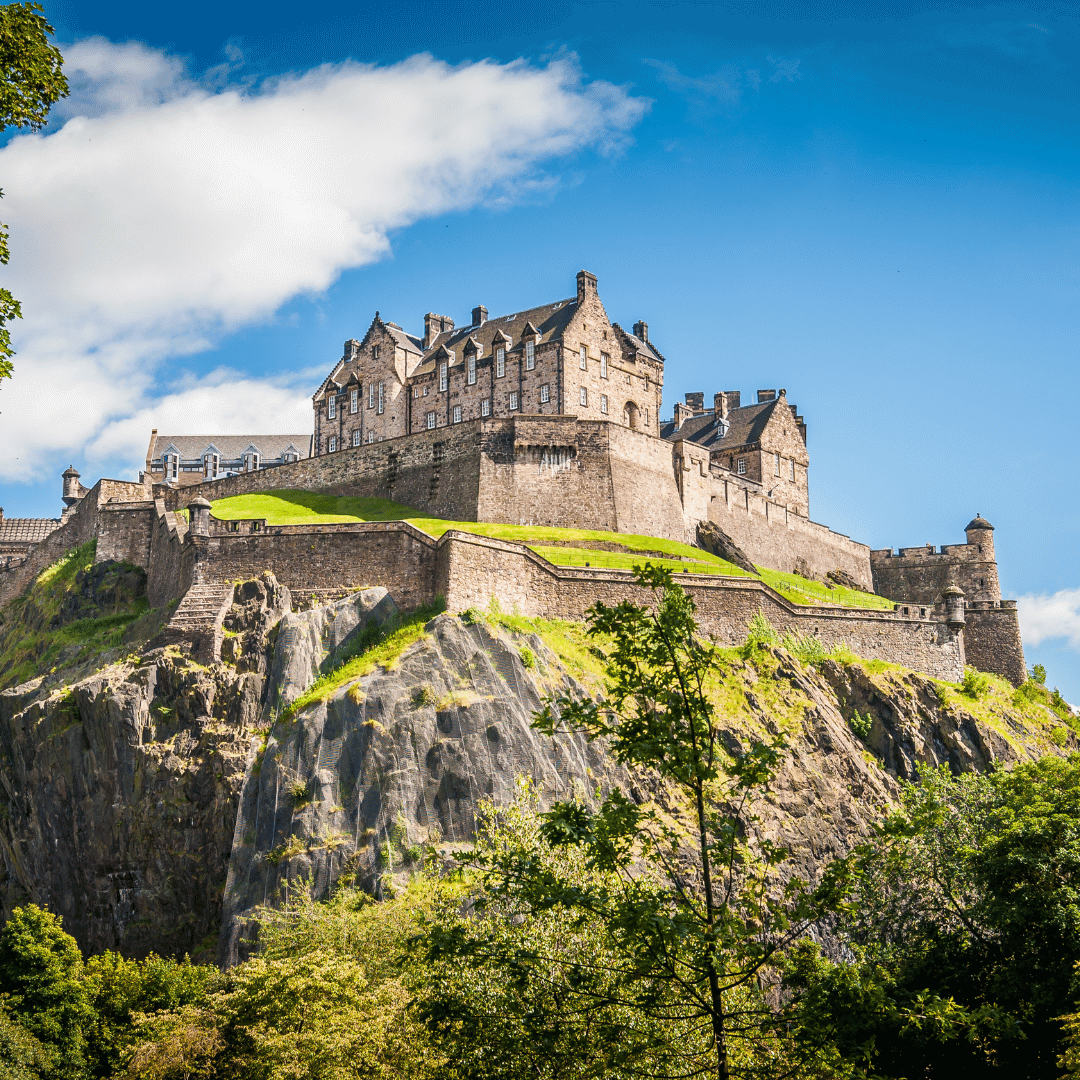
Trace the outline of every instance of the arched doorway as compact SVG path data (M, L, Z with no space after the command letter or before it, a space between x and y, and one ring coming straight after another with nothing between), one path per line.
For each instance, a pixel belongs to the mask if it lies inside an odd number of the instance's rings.
M630 428L637 430L639 421L638 418L638 408L634 402L627 402L624 407L623 416L624 424Z

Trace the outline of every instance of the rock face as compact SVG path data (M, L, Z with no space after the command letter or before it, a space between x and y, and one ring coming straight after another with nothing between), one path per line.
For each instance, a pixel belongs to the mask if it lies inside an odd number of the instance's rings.
M425 847L452 848L471 839L479 800L510 801L518 774L534 778L548 803L554 798L585 797L629 778L606 760L600 747L573 736L550 740L531 730L531 718L548 692L584 693L538 636L515 635L480 621L467 626L461 619L441 615L429 624L424 639L406 651L390 669L381 668L304 711L293 725L276 725L264 746L253 743L230 862L219 961L232 964L242 955L241 933L250 908L285 897L288 888L309 887L319 896L343 873L377 895L419 862ZM291 643L280 633L273 670L285 667Z
M752 574L756 574L757 570L749 557L735 541L714 522L704 521L697 524L697 540L700 547Z

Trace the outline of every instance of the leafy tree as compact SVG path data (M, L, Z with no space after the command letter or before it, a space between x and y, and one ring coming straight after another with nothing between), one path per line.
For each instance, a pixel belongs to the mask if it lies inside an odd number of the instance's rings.
M965 1039L948 1041L934 1024L906 1028L885 1016L855 1011L845 1037L847 1046L872 1045L878 1070L888 1075L1057 1077L1057 1057L1064 1052L1062 1016L1076 1011L1080 989L1074 972L1080 959L1080 755L1065 759L1050 756L984 776L970 773L954 780L944 768L902 791L902 811L881 830L889 838L865 864L856 898L843 927L860 955L859 971L873 974L886 997L899 1002L925 994L956 1004L951 1020L969 1021ZM845 975L821 964L813 999L830 998L824 1012L839 1015Z
M86 1033L94 1024L93 985L86 979L81 954L73 938L64 932L59 917L34 905L15 908L0 934L0 990L14 1018L33 1036L43 1044L50 1056L49 1076L60 1078L79 1078L85 1074Z
M27 2L0 6L0 128L16 127L37 131L45 125L51 107L68 93L68 84L62 72L62 57L59 50L48 38L55 31L44 17L40 4ZM13 350L7 325L13 318L21 318L21 305L7 289L0 289L0 380L11 375ZM0 223L0 264L8 264L10 255L8 227Z
M45 1076L51 1060L51 1056L44 1045L8 1014L7 1009L0 1005L0 1075L6 1080L36 1080Z
M653 606L596 604L589 612L589 635L609 641L607 697L600 701L560 698L547 704L534 725L549 736L573 729L605 742L614 759L631 768L649 770L661 781L656 804L640 805L613 790L595 812L578 800L556 804L546 816L540 834L549 845L579 849L590 875L584 879L561 875L527 849L479 857L485 893L532 919L552 911L567 913L575 929L600 929L604 963L593 963L589 951L544 952L541 959L557 966L579 1009L602 1002L624 1019L607 1034L616 1038L623 1070L672 1074L754 1075L785 1062L790 1076L804 1063L809 1075L821 1075L823 1048L809 1039L794 1047L786 1032L792 1009L774 994L783 957L811 926L841 905L851 872L851 859L830 863L813 889L794 877L782 883L777 872L787 853L757 832L752 803L769 784L785 750L782 737L727 751L707 687L718 658L716 648L698 637L692 600L666 570L646 566L635 571L636 582L653 590ZM466 934L432 938L432 955L444 962L456 955L461 964L495 965L507 972L536 961L538 946L533 941L509 942L497 957L477 950ZM679 1057L677 1065L655 1066L658 1030L663 1028L665 1053Z

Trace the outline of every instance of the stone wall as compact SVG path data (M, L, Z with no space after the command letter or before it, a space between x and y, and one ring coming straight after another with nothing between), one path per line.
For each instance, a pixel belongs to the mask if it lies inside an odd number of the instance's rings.
M163 500L159 498L154 501L154 516L152 524L150 562L148 568L147 588L149 604L153 607L159 607L183 596L195 581L196 550L193 545L184 543L188 532L187 524L179 514L166 510Z
M148 570L150 562L151 541L154 513L154 500L144 500L137 502L107 504L99 508L98 539L94 562L111 561L127 561Z
M893 599L914 603L934 603L948 585L956 585L963 590L968 600L1000 600L996 561L992 546L968 543L961 545L942 545L939 551L932 545L900 549L897 555L890 549L874 550L870 554L875 592Z
M966 627L964 633L967 662L981 671L997 673L1018 686L1027 679L1027 672L1019 625L1016 601L1002 600L997 602L989 601L975 601L965 606Z

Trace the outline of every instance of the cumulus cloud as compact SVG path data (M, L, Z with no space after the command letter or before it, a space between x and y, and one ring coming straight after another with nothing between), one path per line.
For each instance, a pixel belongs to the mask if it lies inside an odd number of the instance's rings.
M6 441L36 476L50 469L53 452L120 453L135 421L213 404L190 387L172 388L163 361L204 349L224 333L267 317L294 296L320 294L346 269L377 261L389 251L391 232L423 218L533 191L547 162L591 147L605 153L620 146L648 103L607 82L587 82L571 57L543 63L483 61L452 66L424 54L387 67L346 62L217 92L187 75L177 60L143 45L92 39L67 50L77 92L58 131L15 138L0 151L5 213L12 230L11 287L28 316L16 329L16 376L0 390ZM41 422L40 402L65 400L63 426ZM260 383L270 401L284 384ZM0 477L12 469L10 453L0 460ZM145 444L147 421L129 449ZM236 418L221 416L222 432Z
M1066 637L1071 647L1080 649L1080 589L1067 589L1051 594L1034 594L1018 598L1018 611L1023 641L1032 645L1038 645L1048 639Z

